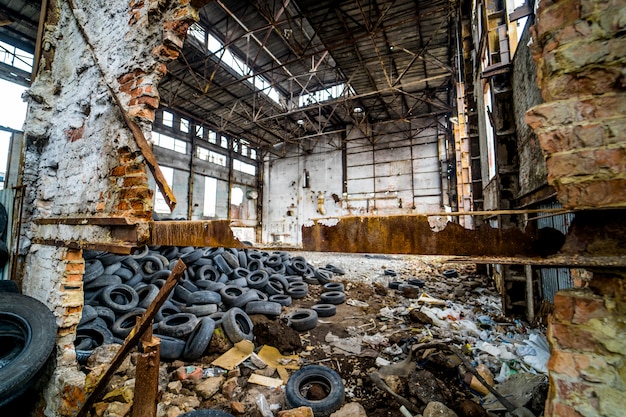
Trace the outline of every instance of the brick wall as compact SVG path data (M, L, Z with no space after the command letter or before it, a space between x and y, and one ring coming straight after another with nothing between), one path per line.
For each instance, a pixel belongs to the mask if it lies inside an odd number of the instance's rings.
M527 122L535 130L547 161L549 183L555 186L560 201L568 208L597 207L626 207L626 81L624 69L626 62L626 2L622 0L568 1L541 0L539 8L533 47L534 57L538 67L538 80L545 103L531 109L527 114Z
M42 59L37 76L27 94L29 108L25 125L25 157L24 174L25 196L20 254L25 255L23 285L23 292L44 302L56 314L58 329L56 367L44 393L41 413L50 416L73 416L84 399L83 387L84 375L77 370L73 343L83 304L82 277L84 265L82 252L32 243L35 238L80 242L106 242L110 237L109 229L97 226L37 225L33 220L39 218L95 216L122 216L142 220L151 219L153 193L149 186L145 160L118 107L118 101L149 140L155 111L159 104L158 83L167 71L165 63L177 57L188 27L197 17L197 12L187 0L115 0L107 1L81 0L73 13L67 2L51 2L44 35ZM148 234L145 226L140 233Z
M624 412L624 393L626 389L626 322L626 290L623 277L600 276L596 274L587 287L559 291L555 297L555 311L549 327L548 337L552 350L548 365L550 372L550 385L546 411L547 416L573 417L586 416L621 416Z
M538 136L548 167L548 182L556 188L559 200L568 208L602 208L626 206L626 82L624 69L626 61L626 0L542 0L539 4L532 49L538 69L538 81L545 103L532 108L525 118ZM549 323L548 336L552 351L549 363L550 388L545 416L624 416L624 394L626 387L626 296L624 285L624 269L613 269L613 275L597 268L587 287L560 291L555 297L555 311ZM585 241L584 236L591 237L591 243L581 250L599 255L614 254L614 245L595 230L612 230L611 236L624 237L624 229L619 220L623 215L618 209L577 216L580 225L574 236L567 236L571 242Z

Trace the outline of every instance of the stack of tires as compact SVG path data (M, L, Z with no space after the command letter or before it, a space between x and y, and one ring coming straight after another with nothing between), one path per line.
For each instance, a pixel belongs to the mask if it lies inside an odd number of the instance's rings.
M248 315L260 313L274 318L280 315L284 306L289 306L293 299L305 298L310 284L330 284L335 272L343 272L338 269L314 267L303 258L283 251L268 252L254 249L174 247L145 247L136 254L125 256L95 251L85 251L85 269L84 278L85 306L82 319L78 327L75 345L79 362L84 363L95 347L112 342L121 343L132 329L138 316L142 315L155 298L179 258L188 266L184 274L155 318L153 331L161 340L161 358L170 360L177 359L195 360L202 356L209 344L216 326L221 326L229 340L234 343L245 339L252 340L254 336L253 325ZM318 314L315 310L301 309L295 317L291 314L287 320L294 329L302 332L316 326Z

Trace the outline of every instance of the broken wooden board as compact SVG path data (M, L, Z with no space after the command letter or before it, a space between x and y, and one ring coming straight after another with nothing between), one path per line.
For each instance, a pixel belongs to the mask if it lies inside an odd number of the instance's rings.
M271 388L275 388L284 385L284 381L281 379L268 377L261 375L252 373L248 379L248 383L251 383Z
M234 344L234 347L213 361L211 364L228 370L233 370L243 362L250 357L254 350L254 344L247 340L243 340Z

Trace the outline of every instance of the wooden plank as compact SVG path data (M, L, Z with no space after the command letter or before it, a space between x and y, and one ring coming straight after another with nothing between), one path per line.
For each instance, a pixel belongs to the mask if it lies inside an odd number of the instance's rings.
M126 339L111 362L110 366L101 377L90 396L86 400L76 417L86 417L95 402L100 399L109 381L125 358L136 345L144 334L152 324L153 319L168 297L186 268L185 263L179 259L172 270L165 283L161 288L158 294L146 311L141 317L140 321Z

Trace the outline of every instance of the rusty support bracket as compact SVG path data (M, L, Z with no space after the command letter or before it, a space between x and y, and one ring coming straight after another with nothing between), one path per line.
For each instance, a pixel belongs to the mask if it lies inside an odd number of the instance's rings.
M80 216L78 217L59 217L37 218L33 220L33 223L40 225L86 225L109 226L127 226L131 227L135 226L138 222L131 222L128 218L112 216L110 217L94 217Z
M130 351L134 348L145 333L152 324L153 319L166 300L168 296L175 286L186 268L185 263L179 259L172 270L165 283L161 288L157 296L142 316L132 332L128 336L119 350L111 362L110 366L101 377L91 394L77 413L76 417L86 417L92 407L95 403L102 395L109 381Z
M152 327L148 327L141 338L143 353L137 358L135 385L134 398L131 417L155 417L157 410L157 403L160 357L160 339L152 335ZM140 325L140 319L138 316L136 327Z
M92 243L73 241L67 241L56 239L51 239L33 238L31 243L50 246L63 247L77 250L82 249L86 249L104 251L122 255L127 255L132 253L139 246L122 243L117 244L115 243Z

